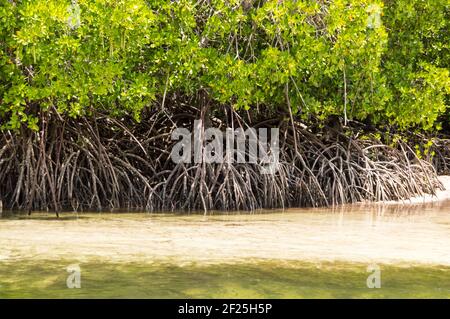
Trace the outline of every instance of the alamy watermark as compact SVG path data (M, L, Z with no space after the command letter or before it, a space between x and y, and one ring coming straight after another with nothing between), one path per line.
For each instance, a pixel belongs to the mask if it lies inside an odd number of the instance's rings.
M367 287L371 289L376 288L381 288L381 267L375 264L372 264L367 267L367 272L368 272L372 273L367 277L366 283Z
M71 5L67 8L68 14L69 12L69 17L67 21L68 24L71 29L75 29L79 27L81 23L81 17L80 19L81 11L81 10L77 0L72 0Z
M176 163L249 163L259 165L262 174L275 174L279 168L279 128L248 128L244 130L243 128L226 128L224 132L217 128L205 128L201 119L194 121L194 131L192 132L185 128L176 128L172 133L172 140L179 140L172 149L171 154L171 159Z
M368 14L367 20L367 24L368 28L374 29L379 28L382 24L381 19L382 9L379 5L375 4L370 4L366 10Z
M66 282L67 288L71 289L76 288L81 288L81 269L79 265L77 264L70 264L66 269L69 274L69 275L66 280Z

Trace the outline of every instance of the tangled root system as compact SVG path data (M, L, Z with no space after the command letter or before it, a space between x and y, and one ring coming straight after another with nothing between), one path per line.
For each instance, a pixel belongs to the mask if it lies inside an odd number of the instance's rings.
M3 132L0 138L0 196L5 207L12 209L41 210L130 209L140 209L148 211L201 210L254 210L263 208L312 207L367 201L380 201L406 199L426 193L432 194L442 186L431 163L417 158L414 151L405 143L398 141L395 147L384 145L374 138L357 139L351 129L338 130L328 127L306 127L298 122L281 119L274 119L257 122L243 119L240 115L228 108L220 119L189 107L183 114L167 107L145 114L138 125L130 119L116 119L100 114L79 120L64 120L56 114L47 113L41 117L41 129L37 132L25 130L19 133ZM258 164L225 161L221 163L173 163L170 152L175 142L171 138L172 131L178 127L192 128L194 119L204 117L205 121L202 129L209 125L224 129L228 127L279 127L279 167L275 174L263 174Z

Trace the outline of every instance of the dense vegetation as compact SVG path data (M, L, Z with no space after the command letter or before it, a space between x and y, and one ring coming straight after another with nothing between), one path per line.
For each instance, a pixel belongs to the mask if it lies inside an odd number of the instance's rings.
M151 108L163 93L180 92L190 95L203 89L215 101L238 108L252 109L259 106L270 109L285 108L289 98L292 111L306 117L313 115L325 118L332 114L363 120L395 124L402 128L421 126L429 129L445 110L445 96L450 92L449 73L449 2L440 0L386 1L353 0L349 1L166 1L162 0L100 1L79 1L70 7L69 1L1 1L1 103L2 129L17 129L24 123L37 131L39 113L54 108L65 116L84 116L96 109L106 110L112 114L126 113L139 119L143 108Z
M306 1L283 0L199 0L132 0L26 1L0 0L0 124L3 136L0 146L0 194L10 207L34 208L142 206L149 209L206 208L247 209L295 205L319 205L370 199L405 198L413 194L432 191L438 185L432 167L415 156L443 154L442 148L430 151L430 141L418 134L434 134L447 126L450 88L449 65L449 45L450 3L446 0L377 1L365 0ZM167 163L171 130L177 126L189 126L193 119L199 117L223 127L228 125L279 126L286 147L282 152L283 170L271 178L262 176L250 165L231 168L201 165L188 168ZM415 131L413 146L405 137ZM388 146L372 147L382 143Z

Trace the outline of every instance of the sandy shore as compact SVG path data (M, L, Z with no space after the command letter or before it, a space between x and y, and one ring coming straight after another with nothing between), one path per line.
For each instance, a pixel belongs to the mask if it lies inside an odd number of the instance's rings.
M450 200L450 176L444 175L438 177L445 189L443 190L437 190L435 195L427 195L414 197L404 201L392 201L384 202L384 204L389 204L389 205L393 204L395 205L405 203L413 204L417 204L435 202Z

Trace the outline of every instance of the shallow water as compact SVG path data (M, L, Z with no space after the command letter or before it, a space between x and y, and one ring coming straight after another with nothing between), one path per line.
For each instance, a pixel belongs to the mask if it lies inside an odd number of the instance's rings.
M67 266L73 264L76 260L47 261L31 261L7 263L0 264L0 298L7 298L193 298L413 298L450 298L449 267L435 266L427 266L401 267L389 265L381 265L381 288L367 288L367 265L341 262L328 263L268 260L256 260L240 263L205 265L197 263L179 266L172 263L118 263L95 261L78 264L80 268L80 289L68 289L66 283L69 274L66 270Z
M139 298L192 297L272 297L276 298L307 297L315 298L330 297L450 297L450 201L409 205L362 204L320 209L291 209L283 211L263 211L250 214L246 213L222 214L217 213L181 215L177 214L119 213L65 213L58 219L51 213L36 212L30 216L5 212L0 220L0 297L135 297ZM82 289L67 289L65 281L68 275L66 266L77 263L81 267ZM369 264L377 264L381 270L381 289L368 289L366 283Z

